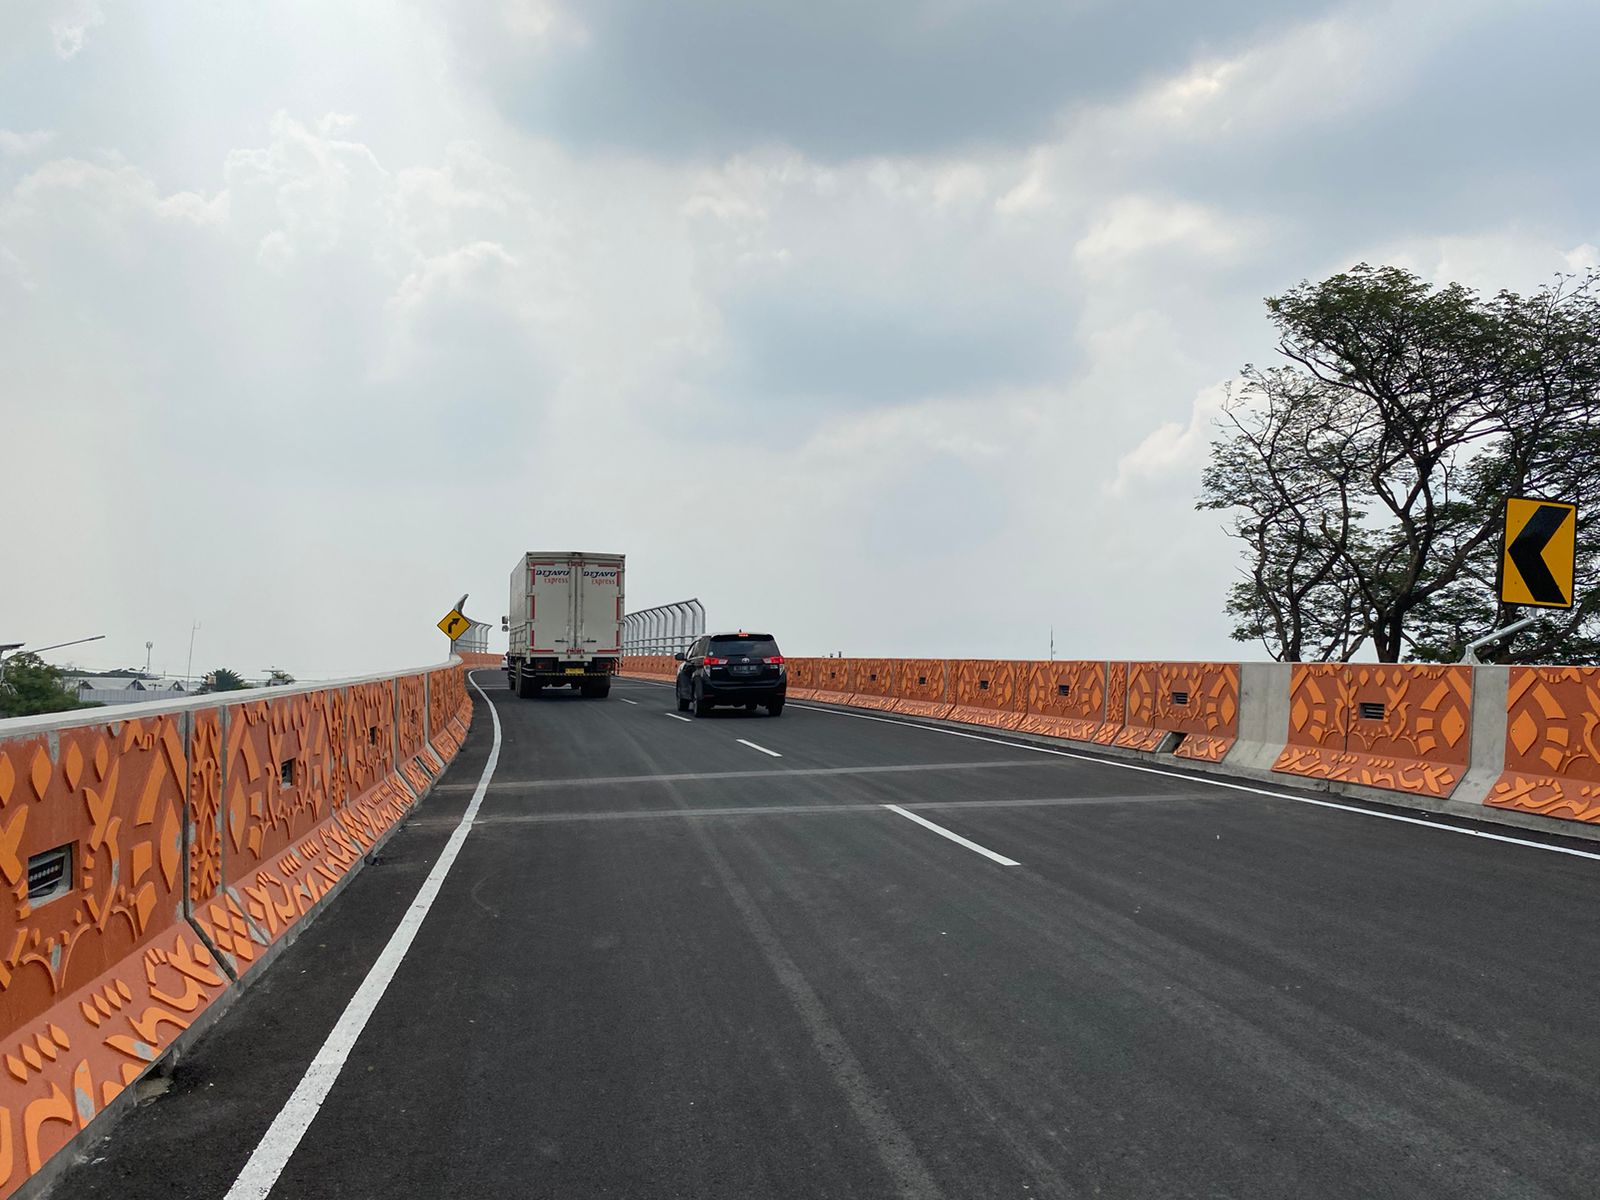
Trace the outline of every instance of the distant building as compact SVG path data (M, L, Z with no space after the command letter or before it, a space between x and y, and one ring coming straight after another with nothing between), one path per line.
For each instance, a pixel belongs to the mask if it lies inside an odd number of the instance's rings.
M71 674L62 677L62 685L81 701L111 705L117 704L146 703L160 700L181 698L188 694L182 681L141 678L131 676Z

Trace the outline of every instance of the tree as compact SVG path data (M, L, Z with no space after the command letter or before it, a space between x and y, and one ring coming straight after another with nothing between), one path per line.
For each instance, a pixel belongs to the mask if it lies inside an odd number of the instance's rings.
M16 717L59 712L97 706L82 702L62 684L60 671L34 654L24 652L15 654L0 664L0 717Z
M1197 507L1234 512L1229 531L1245 545L1246 569L1227 600L1238 640L1259 640L1280 661L1348 660L1370 640L1380 660L1459 660L1468 642L1515 619L1517 612L1497 601L1503 499L1510 494L1583 499L1600 483L1600 273L1560 278L1529 298L1505 291L1488 301L1457 283L1436 290L1403 269L1362 265L1317 284L1305 283L1266 303L1286 365L1263 369L1248 365L1225 407L1221 438L1213 444ZM1578 602L1571 611L1545 610L1534 628L1493 648L1500 661L1600 662L1600 551L1590 536L1596 519L1580 510Z
M223 692L249 689L251 685L247 683L241 675L229 668L218 668L206 676L199 690L200 693Z

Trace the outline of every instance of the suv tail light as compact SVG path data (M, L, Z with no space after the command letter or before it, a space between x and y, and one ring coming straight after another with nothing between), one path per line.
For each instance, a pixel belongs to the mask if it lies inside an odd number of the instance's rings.
M765 658L763 661L769 665L783 665L785 660L781 655Z
M704 659L704 665L708 667L713 666L726 665L728 660L724 658L707 655Z

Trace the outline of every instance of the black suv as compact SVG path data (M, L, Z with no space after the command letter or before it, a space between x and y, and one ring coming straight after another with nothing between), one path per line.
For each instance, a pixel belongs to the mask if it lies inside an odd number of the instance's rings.
M781 714L786 699L787 671L777 644L770 634L739 632L701 636L687 652L674 655L681 662L676 681L677 708L682 713L693 707L696 716L704 716L716 705L742 706L749 710L764 705L773 718Z

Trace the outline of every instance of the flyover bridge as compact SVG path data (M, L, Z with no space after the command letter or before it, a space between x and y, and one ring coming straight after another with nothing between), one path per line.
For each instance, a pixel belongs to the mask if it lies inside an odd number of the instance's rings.
M1 1166L60 1197L387 1197L1592 1196L1600 1143L1600 1033L1593 1018L1594 966L1600 955L1600 844L1547 830L1512 829L1316 790L1303 777L1247 778L1172 754L1158 756L869 705L793 699L781 720L733 710L694 720L677 713L660 663L643 662L606 703L512 697L497 670L444 671L351 688L298 719L190 714L184 742L152 718L111 747L132 773L151 754L182 761L203 792L256 756L276 789L308 788L279 762L328 761L339 832L251 850L252 812L235 829L226 785L217 794L222 866L212 882L204 853L171 866L164 783L138 773L123 826L101 830L100 853L119 841L131 885L154 884L153 929L195 881L223 906L198 935L151 942L81 1022L8 1020L5 1054L32 1084L11 1080ZM56 1080L79 1080L98 1110L110 1069L85 1051L90 1033L143 1028L165 1048L188 1022L176 1064L126 1073L109 1120L56 1116ZM0 740L0 830L31 794L34 758ZM327 870L296 906L257 888L260 871ZM44 749L59 773L76 744L69 730ZM107 771L86 742L74 787ZM250 933L276 913L284 928L268 947ZM195 773L214 737L219 780ZM107 893L138 915L140 888ZM40 967L24 954L7 993ZM255 873L231 885L230 853ZM396 776L383 802L360 799Z

